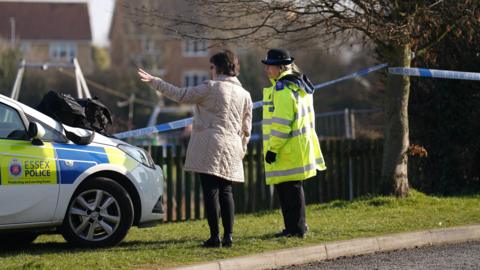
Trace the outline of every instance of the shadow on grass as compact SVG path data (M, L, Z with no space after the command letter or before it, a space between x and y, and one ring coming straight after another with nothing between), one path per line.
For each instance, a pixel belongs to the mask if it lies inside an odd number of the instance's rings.
M27 246L11 247L0 247L0 258L13 256L21 254L41 255L43 254L58 253L67 252L72 253L83 252L91 249L81 248L72 248L69 244L65 243L37 243L35 244L31 244Z
M279 209L280 208L277 208L275 209L261 210L257 212L251 213L246 213L242 215L247 215L255 217L261 217L269 215L276 214Z
M161 249L173 245L181 245L183 249L186 245L194 247L200 246L201 240L193 239L171 239L167 240L136 240L123 242L116 247L123 250L145 249L146 248L150 249L155 248ZM190 243L192 245L187 245Z
M372 195L368 194L363 196L356 198L351 201L345 200L336 200L321 204L313 205L314 208L323 209L334 209L355 208L361 206L368 206L379 207L391 205L394 200L393 197L375 197Z
M174 245L178 245L184 248L185 244L192 243L191 247L199 247L201 242L200 240L196 241L195 239L188 240L168 239L166 240L152 240L140 241L142 240L125 241L114 247L104 248L84 248L74 247L67 243L55 243L51 242L43 243L35 243L27 246L4 248L6 247L0 247L0 258L5 258L23 254L34 255L56 254L63 253L79 253L101 251L107 250L115 252L116 251L152 249L162 249Z
M327 203L319 204L315 204L310 207L313 207L315 209L321 209L319 210L330 209L341 209L349 207L354 201L339 200L335 200Z
M275 238L275 233L278 233L276 232L271 232L273 233L268 233L261 235L254 236L248 237L243 237L242 240L270 240L277 239L279 238Z
M391 201L385 200L387 199L383 199L379 198L381 199L372 199L368 201L367 200L367 205L372 206L378 207L383 206L391 203L389 202Z

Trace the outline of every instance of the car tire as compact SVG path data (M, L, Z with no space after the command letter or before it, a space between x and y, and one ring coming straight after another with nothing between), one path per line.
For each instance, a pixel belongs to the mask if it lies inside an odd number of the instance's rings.
M102 177L96 177L81 185L74 194L69 204L61 229L62 234L66 241L75 246L96 248L114 246L123 240L132 225L134 216L132 201L126 190L118 183L110 179Z
M38 236L38 233L32 232L10 232L8 233L1 233L0 236L0 248L4 248L21 247L27 246L33 242Z

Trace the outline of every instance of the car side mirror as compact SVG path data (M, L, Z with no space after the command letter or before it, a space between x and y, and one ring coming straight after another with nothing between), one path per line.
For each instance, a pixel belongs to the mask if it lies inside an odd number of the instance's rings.
M32 144L35 145L43 145L43 141L41 139L45 134L45 130L42 125L36 122L31 122L29 123L28 132L28 138L32 139Z

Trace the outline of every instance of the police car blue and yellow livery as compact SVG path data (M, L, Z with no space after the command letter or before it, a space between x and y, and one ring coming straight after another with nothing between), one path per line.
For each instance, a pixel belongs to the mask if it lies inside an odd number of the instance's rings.
M0 164L7 164L7 166L2 166L0 185L50 184L72 184L77 180L79 176L90 168L100 164L108 164L115 165L126 168L129 171L133 170L138 164L132 159L125 155L121 150L112 147L84 146L71 144L45 143L42 148L32 147L31 142L19 141L2 141L0 138L0 152L4 154L0 158ZM9 153L22 153L14 155Z
M51 143L46 143L44 148L33 148L29 142L17 141L5 141L0 139L0 162L1 166L0 175L0 185L15 185L48 184L58 184L57 165L55 158L55 152Z
M78 246L101 247L115 245L122 240L132 225L145 226L163 220L163 185L164 179L162 171L153 161L146 151L117 139L97 134L89 145L76 145L66 139L64 129L77 133L89 133L86 130L68 127L19 102L0 95L0 246L18 243L22 241L33 241L40 232L49 232L56 228L62 233L66 240ZM1 233L8 230L8 234Z
M298 84L295 81L283 79L292 74L291 70L281 73L277 80L272 80L272 86L263 89L263 121L262 125L263 141L263 149L266 154L268 150L277 154L276 161L270 164L266 163L265 167L266 180L267 184L276 184L289 181L305 180L316 175L316 170L326 170L325 163L320 149L320 145L315 130L315 116L313 108L313 95L308 93Z

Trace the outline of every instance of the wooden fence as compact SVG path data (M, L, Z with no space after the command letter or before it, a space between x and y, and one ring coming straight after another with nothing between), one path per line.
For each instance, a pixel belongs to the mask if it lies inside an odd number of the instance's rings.
M312 203L321 203L339 199L344 200L352 199L362 195L378 193L383 143L381 140L329 140L319 142L327 165L327 170L321 173L314 178L304 182L304 187L307 204ZM160 146L153 146L149 149L156 163L162 166L166 181L165 191L166 221L178 221L204 218L202 195L199 178L197 174L183 171L183 164L186 151L182 145L164 147ZM249 213L278 207L278 202L273 187L266 185L264 177L262 145L260 141L249 144L248 152L244 160L245 177L246 181L242 184L233 184L236 213Z

